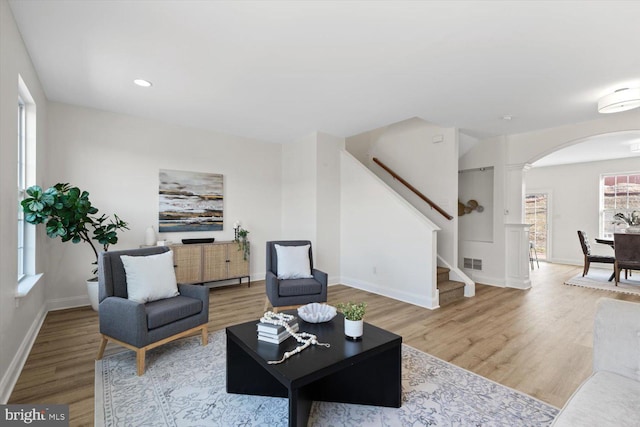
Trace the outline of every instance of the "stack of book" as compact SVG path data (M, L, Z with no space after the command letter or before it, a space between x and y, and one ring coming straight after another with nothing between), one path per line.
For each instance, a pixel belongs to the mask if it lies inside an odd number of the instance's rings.
M291 336L289 332L283 326L260 322L257 324L258 340L261 341L275 344L279 344ZM297 317L288 322L293 332L297 332L299 328L298 319Z

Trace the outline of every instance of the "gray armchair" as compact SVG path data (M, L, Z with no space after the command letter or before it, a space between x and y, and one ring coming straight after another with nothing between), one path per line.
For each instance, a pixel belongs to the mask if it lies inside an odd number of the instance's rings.
M296 240L294 241L266 241L266 290L268 301L274 308L279 307L297 305L301 305L313 302L327 302L327 284L328 278L326 273L313 268L313 262L311 242L306 240ZM292 279L278 279L278 259L275 244L282 246L299 246L310 245L309 250L309 260L312 278Z
M209 288L196 285L178 285L179 296L143 303L139 303L127 299L127 284L125 271L120 255L145 256L159 254L170 250L166 247L152 247L139 249L105 252L100 254L98 262L99 292L99 323L102 339L97 357L98 360L102 358L107 342L110 340L136 352L137 364L137 375L143 375L145 368L145 357L146 351L173 340L200 332L202 336L202 345L207 346L207 328L209 305Z

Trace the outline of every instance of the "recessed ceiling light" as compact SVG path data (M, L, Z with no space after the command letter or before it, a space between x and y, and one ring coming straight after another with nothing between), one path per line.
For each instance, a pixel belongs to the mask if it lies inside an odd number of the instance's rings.
M151 87L152 85L152 83L146 80L142 79L136 79L132 82L137 85L143 87Z
M502 116L502 119L506 121L509 121L513 119L513 116L509 115L506 115Z

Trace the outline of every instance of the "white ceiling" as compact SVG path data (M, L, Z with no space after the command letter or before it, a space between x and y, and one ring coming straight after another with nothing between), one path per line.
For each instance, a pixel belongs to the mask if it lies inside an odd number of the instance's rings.
M512 1L366 1L113 1L11 0L10 5L49 100L124 113L274 142L289 142L317 130L340 136L348 136L416 116L443 126L453 126L476 138L517 133L595 119L597 98L621 87L640 86L640 2L617 1ZM147 90L131 84L134 78L149 79L155 85ZM506 114L514 116L510 122L500 119Z

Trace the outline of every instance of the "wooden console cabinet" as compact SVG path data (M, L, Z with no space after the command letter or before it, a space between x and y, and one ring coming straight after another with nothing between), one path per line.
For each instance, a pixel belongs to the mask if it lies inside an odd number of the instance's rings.
M174 254L174 260L177 282L183 284L191 284L212 282L233 279L238 279L241 284L243 278L247 278L250 288L250 270L249 260L244 260L242 251L238 249L238 244L235 240L202 244L175 244L169 246Z

